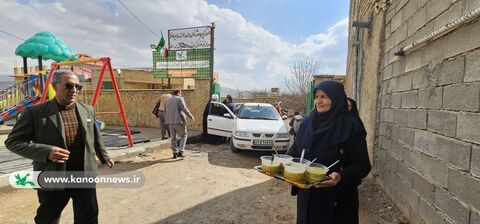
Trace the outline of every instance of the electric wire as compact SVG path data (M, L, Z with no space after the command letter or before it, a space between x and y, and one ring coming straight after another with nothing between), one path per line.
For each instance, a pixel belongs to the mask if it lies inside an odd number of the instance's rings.
M121 0L118 0L119 2L131 15L141 24L149 31L154 35L159 38L162 38L159 36L154 32L145 24L127 7Z

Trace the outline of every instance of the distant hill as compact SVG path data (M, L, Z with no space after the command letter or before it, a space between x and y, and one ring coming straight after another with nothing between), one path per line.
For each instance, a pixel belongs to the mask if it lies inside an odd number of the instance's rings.
M240 96L244 95L245 91L243 90L239 90L222 86L221 87L221 96L224 97L227 95L231 95L234 98L238 98L240 93Z
M0 90L6 89L8 87L12 86L15 82L13 81L0 81Z
M6 75L0 75L0 82L14 82L14 78L10 76Z

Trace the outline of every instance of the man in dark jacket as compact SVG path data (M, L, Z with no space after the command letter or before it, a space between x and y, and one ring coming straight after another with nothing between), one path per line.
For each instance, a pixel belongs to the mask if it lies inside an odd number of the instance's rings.
M12 130L5 142L7 149L26 158L33 159L33 171L96 171L97 163L95 156L102 162L112 168L115 162L108 155L103 144L102 138L95 121L95 113L93 107L75 101L82 87L77 76L70 71L59 70L53 74L52 84L56 91L56 99L41 104L25 108L20 118ZM40 204L35 217L35 223L58 223L62 212L69 200L73 199L74 223L98 223L98 206L95 188L75 189L69 189L50 191L39 189L37 193Z

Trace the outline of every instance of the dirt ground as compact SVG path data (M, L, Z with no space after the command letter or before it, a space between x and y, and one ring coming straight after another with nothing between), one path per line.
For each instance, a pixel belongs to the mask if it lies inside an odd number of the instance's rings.
M183 159L171 159L171 151L163 150L118 162L115 169L125 171L142 171L146 179L144 187L131 189L121 188L101 188L97 190L100 212L99 223L217 223L295 223L296 204L295 197L290 196L290 190L289 185L259 173L251 168L260 163L259 157L263 153L253 152L242 152L236 155L230 151L228 145L213 146L211 145L196 144L187 146L187 156ZM372 179L366 179L361 187L360 217L361 223L407 223L398 210L386 197ZM9 187L0 190L0 223L33 223L33 218L38 204L35 191L30 189L18 190ZM73 223L73 211L70 203L63 212L61 223Z

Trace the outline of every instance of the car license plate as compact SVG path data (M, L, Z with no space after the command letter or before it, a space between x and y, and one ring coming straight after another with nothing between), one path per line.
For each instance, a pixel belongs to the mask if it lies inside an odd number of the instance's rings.
M269 146L273 145L273 140L254 140L253 143L255 145L265 145Z

